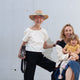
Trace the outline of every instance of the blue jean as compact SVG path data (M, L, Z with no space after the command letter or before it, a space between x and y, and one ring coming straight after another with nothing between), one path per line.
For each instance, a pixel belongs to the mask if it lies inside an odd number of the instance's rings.
M67 65L65 69L64 69L62 73L63 77L63 79L61 80L65 80L65 73L68 68L68 67L72 67L71 68L73 71L75 76L75 80L79 80L80 68L80 62L74 61L70 61ZM52 76L52 80L59 80L58 77L60 73L60 69L59 71L60 68L59 68L56 70L55 71Z

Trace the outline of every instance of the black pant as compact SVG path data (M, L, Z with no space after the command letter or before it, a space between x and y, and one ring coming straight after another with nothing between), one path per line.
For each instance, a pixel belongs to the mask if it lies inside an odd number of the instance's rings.
M24 74L24 80L34 80L34 75L36 67L36 65L38 65L43 68L49 71L49 72L54 71L55 65L56 63L52 61L45 57L44 56L41 52L34 52L26 51L26 55L27 65L26 70Z

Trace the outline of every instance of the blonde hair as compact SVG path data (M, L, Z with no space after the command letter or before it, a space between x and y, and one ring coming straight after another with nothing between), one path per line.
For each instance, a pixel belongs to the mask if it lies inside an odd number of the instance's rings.
M77 44L80 44L79 38L77 34L72 34L74 35L71 35L69 42L69 44L71 40L77 40Z
M65 39L66 38L64 32L65 28L69 26L70 27L72 28L73 33L74 35L74 30L72 26L71 24L66 24L63 28L61 32L60 38L63 39Z

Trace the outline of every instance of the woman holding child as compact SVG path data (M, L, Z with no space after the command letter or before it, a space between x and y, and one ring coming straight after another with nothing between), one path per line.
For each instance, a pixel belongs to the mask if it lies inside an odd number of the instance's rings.
M65 68L62 73L63 78L61 79L59 79L60 69L61 68L59 68L56 70L55 71L52 76L52 80L74 80L78 80L79 76L80 68L80 62L79 61L75 61L75 57L72 57L70 62L69 60L69 62ZM61 36L59 37L63 40L59 41L57 41L56 46L56 48L58 56L59 61L59 65L60 67L61 62L64 60L65 60L71 56L70 54L64 54L62 51L62 50L69 41L71 37L71 35L74 35L74 31L73 27L69 24L66 24L63 28L61 32ZM79 56L77 56L77 60L79 60L80 56L79 58L80 54L76 54ZM80 50L79 49L79 51L80 51ZM54 78L55 79L53 79L53 78Z

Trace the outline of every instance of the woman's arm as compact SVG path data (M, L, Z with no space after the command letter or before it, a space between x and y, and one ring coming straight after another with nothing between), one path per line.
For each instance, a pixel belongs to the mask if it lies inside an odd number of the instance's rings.
M46 41L45 40L43 47L45 49L54 47L56 45L51 44L53 45L48 45Z
M78 54L72 53L70 55L71 57L72 55L71 60L75 60L75 61L79 59L79 58Z
M80 52L80 46L77 50L78 51L76 51L73 53L79 54Z
M80 62L80 46L77 51L79 51L77 53L79 57L78 61L79 60Z
M70 54L70 56L75 56L70 59L73 60L75 59L76 60L80 60L80 47L76 50L78 51L74 51L76 52ZM76 53L76 54L75 55L75 53Z
M79 58L79 62L80 60L80 54L78 54Z
M19 50L18 57L21 59L25 59L25 55L24 57L21 57L21 50L23 45L24 47L27 42L22 42L21 46Z

